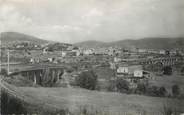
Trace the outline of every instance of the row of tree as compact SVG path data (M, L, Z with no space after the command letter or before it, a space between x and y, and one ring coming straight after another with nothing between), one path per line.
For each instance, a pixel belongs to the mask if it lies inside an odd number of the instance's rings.
M120 79L114 80L109 82L108 92L109 91L114 91L122 93L128 93L146 95L152 96L165 97L170 97L168 96L176 97L180 96L181 92L179 86L177 85L173 85L172 88L172 94L170 94L164 86L159 87L157 86L150 86L147 84L143 83L139 83L138 82L137 87L133 88L130 87L130 83L127 81L121 78ZM97 82L97 75L92 71L86 71L82 73L76 78L76 84L82 88L88 89L91 90L96 90L98 89Z
M138 82L137 87L133 88L131 88L129 82L125 81L127 80L122 79L118 79L115 81L111 81L108 89L110 91L116 91L122 93L136 94L147 95L151 96L164 97L171 97L169 96L175 97L179 97L181 93L180 89L178 85L173 85L172 88L172 94L169 94L169 93L165 87L163 86L160 87L156 86L150 86L147 84L143 83L139 83Z

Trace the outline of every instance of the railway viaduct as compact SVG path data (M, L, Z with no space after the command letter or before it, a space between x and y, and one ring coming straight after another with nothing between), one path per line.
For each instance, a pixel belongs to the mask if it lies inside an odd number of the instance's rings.
M140 60L140 64L145 65L157 64L161 64L163 66L171 66L176 64L181 63L183 62L183 58L181 57L158 57L160 58L156 58L148 59Z
M47 84L51 83L55 83L59 80L62 79L62 75L64 74L65 68L62 66L40 66L42 67L35 66L37 67L28 68L12 72L13 73L9 74L10 76L13 75L18 75L18 74L23 76L24 77L25 77L30 80L34 82L34 84L38 84L44 86Z

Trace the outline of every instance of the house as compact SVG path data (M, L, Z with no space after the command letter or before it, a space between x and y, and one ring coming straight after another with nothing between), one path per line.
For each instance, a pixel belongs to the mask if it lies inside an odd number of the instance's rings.
M132 76L137 77L143 77L143 70L135 70L134 73L134 75Z
M178 51L176 50L171 50L170 53L170 55L174 56L178 54Z
M115 62L120 62L121 60L121 58L115 57L114 58L114 62L117 63Z
M66 52L62 52L61 55L63 57L67 56L66 55Z
M72 52L75 52L75 56L80 56L81 53L80 50L72 50Z
M160 49L159 54L164 55L166 54L166 51L165 50L161 50Z
M136 86L138 81L146 80L147 78L151 78L150 76L150 72L143 70L143 69L142 65L125 65L127 66L122 66L117 69L117 72L116 77L122 78L130 83L132 83L133 88L135 86Z
M142 65L120 65L117 69L117 74L120 75L130 75L134 77L143 77L143 69Z
M66 54L66 56L79 56L80 54L80 52L76 51L67 51Z
M43 50L43 54L46 54L48 51L48 47L45 47Z
M147 53L147 50L145 49L137 49L137 52L140 53Z
M108 50L105 48L98 48L94 50L94 54L99 55L107 55L108 54Z
M148 49L147 52L150 53L154 54L158 54L161 53L157 50L152 49Z
M94 53L93 49L85 49L87 50L83 50L83 54L86 55L90 55Z
M30 63L34 63L35 62L33 58L31 58L30 61Z
M124 66L126 67L118 67L117 69L117 73L120 74L128 74L128 67Z

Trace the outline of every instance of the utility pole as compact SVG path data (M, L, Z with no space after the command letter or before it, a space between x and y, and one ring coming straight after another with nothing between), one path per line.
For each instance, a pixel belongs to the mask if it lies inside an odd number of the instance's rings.
M10 60L9 59L10 55L9 50L8 48L8 75L10 73L9 62Z

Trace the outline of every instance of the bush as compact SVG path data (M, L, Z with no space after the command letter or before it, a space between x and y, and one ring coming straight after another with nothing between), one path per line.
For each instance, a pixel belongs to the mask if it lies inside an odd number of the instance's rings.
M163 74L168 75L172 75L172 68L173 67L167 66L163 68Z
M184 73L184 67L182 67L181 72L183 75Z
M4 68L2 68L0 74L4 76L8 76L8 73L6 69Z
M178 85L173 85L172 88L172 93L174 97L179 96L180 92L180 89Z
M117 79L116 84L117 91L123 93L127 93L129 89L129 83L125 80L121 79Z
M141 94L145 94L146 92L146 85L142 83L140 83L137 85L136 92L136 93Z
M116 90L116 81L114 80L110 80L108 84L110 85L107 87L107 90L111 92L112 92Z
M167 95L167 89L166 91L165 86L164 88L163 86L159 88L159 96L163 97Z
M77 85L83 88L85 88L91 90L95 90L97 85L97 75L92 71L84 71L86 72L82 72L76 79L76 81Z
M25 114L27 113L26 110L27 112L26 108L24 108L22 101L14 97L9 96L7 92L6 94L6 92L2 90L1 93L1 113L2 115L15 114Z
M148 88L147 93L148 95L153 96L159 96L159 90L158 92L159 88L160 87L154 86L152 86Z
M166 91L165 87L161 86L163 87L152 86L148 88L146 92L148 94L146 95L154 96L163 97L167 96L167 89Z

